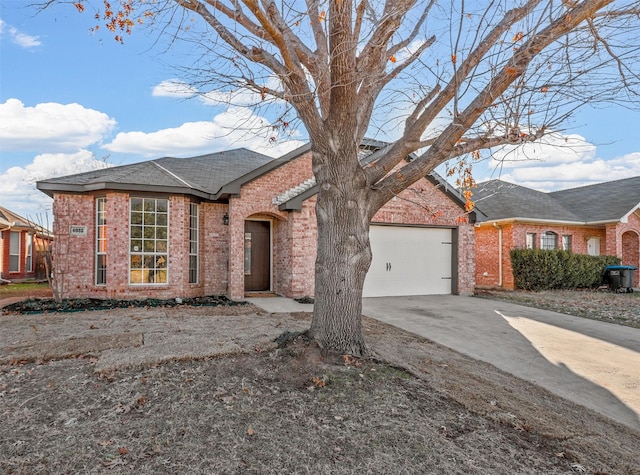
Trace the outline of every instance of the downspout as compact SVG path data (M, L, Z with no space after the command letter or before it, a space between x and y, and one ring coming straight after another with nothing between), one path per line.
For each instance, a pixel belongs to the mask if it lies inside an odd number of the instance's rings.
M502 226L500 226L494 221L493 226L498 230L499 264L499 275L498 286L501 287L503 286L503 244L502 246L503 237Z

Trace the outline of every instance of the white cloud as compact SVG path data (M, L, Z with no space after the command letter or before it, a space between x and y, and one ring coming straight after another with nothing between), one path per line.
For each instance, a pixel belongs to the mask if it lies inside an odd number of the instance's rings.
M541 191L553 191L626 178L640 175L640 151L606 160L597 156L597 147L578 134L565 135L554 133L544 138L542 143L530 143L517 148L510 147L494 152L488 166L494 171L487 174L492 178L496 178Z
M104 168L108 166L104 161L96 160L93 154L85 149L72 154L56 153L42 154L35 157L31 163L24 167L11 167L0 175L0 189L2 189L2 204L7 208L25 217L30 217L37 221L36 217L45 214L49 215L49 223L51 223L50 213L52 200L36 188L35 181Z
M261 94L246 88L240 88L224 91L217 91L203 92L183 81L178 79L169 79L161 82L152 88L152 96L157 97L168 97L185 99L194 97L198 97L205 105L216 106L222 105L242 107L257 105L266 101L273 102L274 98L270 96L263 98ZM272 90L282 90L282 86L279 80L274 76L270 76L264 86Z
M25 34L19 31L19 30L0 19L0 36L4 36L6 33L9 37L11 42L21 47L26 48L33 48L41 45L42 44L38 36L34 36Z
M195 96L198 92L196 89L184 82L176 79L172 79L168 80L165 80L152 88L152 96L157 97L166 97L189 98Z
M609 160L597 159L565 163L549 166L515 169L503 175L500 179L542 191L552 191L585 185L628 178L640 175L640 151Z
M0 151L56 151L71 152L98 142L111 132L116 125L116 121L105 114L96 110L88 109L78 104L41 103L33 107L26 107L20 100L12 98L0 105Z
M211 153L232 148L243 147L272 156L277 156L287 152L302 144L302 142L283 137L270 127L267 120L252 113L248 108L233 107L214 117L213 121L187 122L176 128L170 128L148 133L139 131L118 133L112 142L102 147L110 151L154 157L161 155L186 156L201 153Z
M534 143L528 143L518 146L507 146L492 152L491 167L501 166L505 168L528 168L561 163L573 163L592 160L596 157L596 146L590 143L583 137L577 134L564 135L555 132L545 136L540 140Z

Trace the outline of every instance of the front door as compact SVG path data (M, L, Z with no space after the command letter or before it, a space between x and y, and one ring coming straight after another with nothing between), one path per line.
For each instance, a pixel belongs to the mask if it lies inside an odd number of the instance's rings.
M600 238L598 237L592 237L588 239L587 246L587 251L588 255L595 256L599 256L600 254Z
M270 257L270 222L266 221L245 221L244 254L245 292L258 291L270 291L270 270L271 266Z

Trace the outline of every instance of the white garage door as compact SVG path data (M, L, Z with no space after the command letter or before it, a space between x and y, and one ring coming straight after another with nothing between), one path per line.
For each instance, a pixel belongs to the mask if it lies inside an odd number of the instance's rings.
M370 226L370 238L373 257L372 263L364 284L363 297L444 294L450 294L452 290L452 229L387 226Z

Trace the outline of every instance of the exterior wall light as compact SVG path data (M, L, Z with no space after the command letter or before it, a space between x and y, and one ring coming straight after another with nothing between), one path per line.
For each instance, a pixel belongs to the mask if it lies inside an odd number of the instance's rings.
M229 217L228 213L225 213L223 216L223 225L229 225Z

